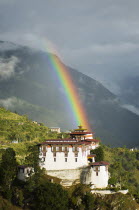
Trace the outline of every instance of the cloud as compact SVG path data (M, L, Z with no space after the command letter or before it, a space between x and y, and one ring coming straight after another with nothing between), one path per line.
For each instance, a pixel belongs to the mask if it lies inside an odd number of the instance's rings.
M120 106L120 102L119 99L115 97L115 98L104 99L102 100L101 101L102 104L117 104L115 105L119 104Z
M110 54L117 54L121 53L120 54L132 52L133 51L139 49L139 44L131 43L127 42L123 43L125 42L121 43L113 44L104 44L102 45L98 44L98 45L96 44L91 46L90 51L94 53L105 54L105 55Z
M7 109L13 108L15 105L15 104L17 101L16 97L9 97L11 98L4 99L0 99L0 105L6 108Z
M17 64L19 61L19 59L17 57L13 56L7 59L1 58L0 59L0 79L6 79L10 78L10 77L15 75L15 68Z
M58 52L61 56L63 61L68 65L75 68L84 73L106 84L106 82L112 82L111 84L116 85L118 79L124 77L128 74L136 74L139 72L133 70L135 65L139 65L138 55L139 53L139 15L138 11L139 5L139 0L118 0L114 1L110 0L88 0L84 1L78 0L69 0L71 1L60 0L56 1L44 0L36 1L38 0L0 0L0 39L16 42L16 43L47 50L51 50L51 52Z
M125 104L121 106L136 114L139 115L139 108L136 107L130 104Z
M125 42L120 42L118 43L108 43L106 44L94 43L90 45L86 46L82 48L67 49L63 50L63 54L67 55L71 53L71 56L70 56L73 60L74 58L76 59L79 57L87 57L90 55L93 57L99 57L100 62L92 61L91 60L92 64L94 62L98 64L105 63L105 61L109 55L109 59L113 56L126 56L126 54L131 53L137 50L139 50L139 43ZM102 58L103 55L103 62L101 62Z
M19 48L19 46L15 44L8 42L4 41L6 42L0 41L0 52L6 51L9 50L14 50Z
M16 2L18 0L0 0L0 4L12 4Z

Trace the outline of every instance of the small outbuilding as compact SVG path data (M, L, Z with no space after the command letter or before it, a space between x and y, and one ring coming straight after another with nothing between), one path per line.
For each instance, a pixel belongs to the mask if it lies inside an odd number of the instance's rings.
M32 167L25 165L22 165L18 166L18 172L17 177L19 180L26 181L27 177L28 179L30 175L31 176L34 172L34 169Z

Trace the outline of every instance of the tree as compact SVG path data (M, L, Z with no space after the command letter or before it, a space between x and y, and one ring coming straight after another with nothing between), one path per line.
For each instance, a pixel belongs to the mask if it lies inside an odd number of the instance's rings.
M91 192L90 186L88 185L82 184L78 184L74 186L72 186L69 190L69 209L75 209L79 210L82 209L86 209L90 210L90 207L92 207L92 202L90 201L90 197L89 197L91 193L90 190ZM92 198L93 200L93 197Z
M83 198L83 202L85 206L85 210L92 210L94 207L94 200L95 200L91 192L87 192L84 196Z
M39 150L37 146L30 146L28 149L29 154L26 158L25 160L25 164L30 166L31 168L32 166L32 175L31 173L28 179L27 185L28 191L32 192L35 188L37 186L40 184L40 180L43 175L45 174L45 170L40 168L39 163L41 161L39 157Z
M12 189L12 203L15 205L17 205L21 207L23 206L24 195L23 194L23 190L19 188L21 187L18 186L13 186Z
M3 153L2 158L1 164L0 167L0 178L1 182L0 183L2 187L4 197L8 199L9 200L11 200L12 193L11 191L11 187L15 178L16 178L17 172L17 164L15 155L15 151L11 148L9 148Z
M39 150L37 146L30 146L28 149L29 154L26 158L25 160L26 164L32 166L35 172L37 172L39 169L39 164L40 160L39 155Z
M93 150L91 150L91 154L96 154L95 161L96 159L96 162L105 160L104 159L104 152L102 147L101 146Z
M45 210L67 210L68 208L68 195L66 191L62 189L62 186L58 184L54 184L46 181L42 183L34 190L33 195L34 193L34 198L32 202L33 209Z
M116 186L117 181L116 177L111 177L111 179L110 177L108 182L109 184L114 186L115 184Z

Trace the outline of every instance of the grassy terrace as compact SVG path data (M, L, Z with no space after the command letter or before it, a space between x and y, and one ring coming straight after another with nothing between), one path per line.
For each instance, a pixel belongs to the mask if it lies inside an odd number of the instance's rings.
M28 119L28 117L24 115L23 116L16 114L18 113L13 113L8 110L4 108L0 107L0 150L5 149L9 147L13 148L15 150L17 159L19 163L20 164L24 164L24 160L25 158L28 154L28 149L29 147L37 144L37 143L45 141L46 139L57 138L61 138L61 135L68 135L63 133L62 134L58 134L54 132L51 132L48 127L45 126L41 123L37 124ZM17 141L19 143L13 143L13 141Z

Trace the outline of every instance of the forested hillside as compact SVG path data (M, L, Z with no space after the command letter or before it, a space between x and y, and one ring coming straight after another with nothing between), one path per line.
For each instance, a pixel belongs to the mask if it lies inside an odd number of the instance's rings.
M46 140L49 138L62 138L62 134L65 138L69 134L63 133L58 134L49 130L49 128L40 123L33 122L26 116L22 116L5 109L1 107L0 110L0 168L0 208L13 209L35 209L36 207L43 210L47 206L48 209L57 209L61 210L70 209L86 210L105 209L107 210L112 209L118 209L119 204L123 209L137 209L139 200L139 179L138 181L139 173L139 151L135 150L131 151L125 147L121 148L111 148L104 145L101 145L97 152L97 157L110 162L109 171L111 175L109 181L109 189L116 191L120 189L129 189L129 195L122 195L118 194L102 196L98 195L92 195L90 191L90 187L85 185L75 185L68 189L63 188L60 184L60 179L48 176L44 170L40 170L38 166L39 159L37 147L35 145L42 141ZM17 167L19 164L32 166L36 172L24 183L16 179L17 171ZM51 183L51 178L54 183ZM93 151L94 154L97 151ZM43 199L45 194L45 200ZM136 200L133 199L133 195Z
M103 144L104 156L105 161L109 161L110 162L110 166L109 169L110 175L109 184L115 186L115 188L120 189L120 188L125 189L129 189L129 191L137 200L139 203L139 150L130 150L125 147L121 148L111 148L104 145Z
M43 125L45 124L42 123L34 122L28 119L28 117L24 115L22 116L5 109L5 108L0 107L0 149L4 149L9 147L13 148L16 152L16 157L20 164L24 164L24 159L28 153L28 148L33 145L35 145L39 142L43 142L47 139L54 138L61 138L62 135L68 135L62 133L58 134L55 132L51 132L49 128Z
M61 210L75 209L80 210L110 210L108 209L117 210L121 209L124 210L135 210L139 208L138 202L139 202L138 192L135 192L135 189L129 189L129 194L125 195L119 193L108 195L92 194L90 189L90 185L85 185L81 184L75 185L67 189L62 187L53 177L48 177L44 170L40 170L37 163L38 162L37 153L34 147L26 157L25 160L30 160L31 165L34 166L35 173L34 173L28 178L26 182L20 181L16 179L17 169L18 164L16 159L14 150L11 148L2 151L2 158L0 162L0 203L0 208L9 210L18 207L22 209L38 209L42 210L46 209ZM116 178L116 182L110 180L110 184L108 188L116 192L121 188L124 189L125 185L126 186L124 181L126 177L124 179L124 174L120 174L119 178L117 175L121 172L121 168L119 172L118 172L119 168L113 168L113 165L110 169L112 175L112 179ZM114 160L113 151L109 148L103 148L105 151L106 159ZM112 188L111 185L119 184L120 180L120 186L118 185ZM135 161L134 157L132 162L136 162ZM121 167L123 172L123 164ZM124 168L124 173L127 171ZM125 151L119 147L120 150ZM124 157L122 154L122 159ZM53 183L50 181L53 180Z

